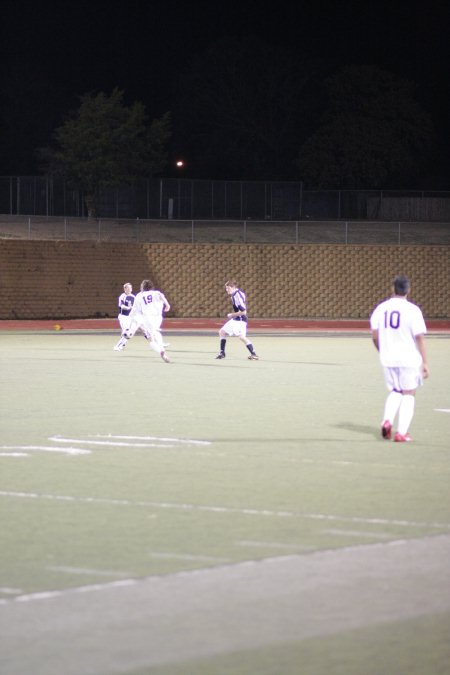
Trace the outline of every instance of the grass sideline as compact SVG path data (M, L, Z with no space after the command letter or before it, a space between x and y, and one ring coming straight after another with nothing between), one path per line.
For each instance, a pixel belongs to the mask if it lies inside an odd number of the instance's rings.
M393 565L382 582L371 577L392 549L389 544L435 542L450 533L450 501L448 495L450 424L448 389L450 362L446 335L428 338L431 378L418 393L412 445L394 444L379 439L379 422L385 394L376 353L367 334L310 336L284 332L275 337L261 330L254 338L261 361L249 362L241 342L229 340L227 360L216 362L217 336L166 331L172 364L164 364L137 335L122 354L111 351L117 332L1 332L0 508L5 525L0 533L0 665L2 674L27 672L23 664L34 663L34 673L49 675L71 643L83 652L82 666L100 674L113 673L297 673L300 659L308 675L327 673L395 672L396 663L412 668L412 654L420 654L415 666L428 674L448 672L449 587L442 589L443 607L436 604L435 570L424 565L421 578ZM302 605L303 592L326 603L317 609L318 635L309 637L300 630L283 639L270 623L262 598L251 596L251 585L268 565L273 571L291 564L305 571L305 585L294 608L288 605L277 572L264 588L271 600L273 616L294 626L306 620L312 608ZM344 598L351 608L359 591L356 572L364 574L374 597L355 627L337 619L330 629L320 627L334 605L344 563L366 552L371 559L355 567L355 580L346 577ZM163 656L144 629L150 620L134 595L157 581L167 584L165 606L152 608L160 623L179 627L180 655ZM407 598L422 592L430 599L402 614L389 602L401 580ZM213 597L228 578L230 596L218 595L215 613L208 615L198 596L182 595L197 584ZM55 605L60 623L76 625L76 639L59 634L57 625L40 640L36 617L50 628ZM262 614L268 627L266 644L256 644L251 628ZM105 612L107 597L120 634L133 641L134 649L117 640ZM211 653L202 645L202 634L209 635L211 615L220 634L220 645L211 636ZM191 608L192 634L177 620L184 606ZM315 559L319 567L329 563L329 579L309 567ZM233 613L240 640L221 617ZM30 639L17 649L24 625L31 627ZM392 612L371 620L380 603ZM207 587L208 575L218 575L214 589ZM78 672L68 657L64 673ZM104 662L106 648L117 662ZM129 602L131 618L119 610ZM84 607L77 614L74 593ZM240 607L248 592L249 601L241 615ZM250 570L249 586L239 586Z

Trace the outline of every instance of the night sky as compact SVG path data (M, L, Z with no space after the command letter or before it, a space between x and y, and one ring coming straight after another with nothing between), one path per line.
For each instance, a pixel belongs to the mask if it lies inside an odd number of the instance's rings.
M195 56L201 55L209 46L224 36L256 36L271 45L294 47L300 54L329 60L336 64L375 64L416 82L421 105L432 114L443 145L450 151L450 87L449 80L450 42L450 2L390 2L370 0L295 2L174 2L170 0L133 2L28 3L4 0L2 7L1 64L2 134L7 136L0 160L1 175L35 173L34 147L49 143L51 131L62 122L64 114L77 106L81 93L103 91L109 93L116 86L125 91L126 102L143 101L151 119L173 108L176 83Z

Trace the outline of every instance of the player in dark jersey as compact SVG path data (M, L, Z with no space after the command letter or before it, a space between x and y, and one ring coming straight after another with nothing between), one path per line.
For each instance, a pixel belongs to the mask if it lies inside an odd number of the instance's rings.
M121 351L124 347L127 341L123 339L123 335L130 325L130 312L134 303L135 297L132 292L132 284L128 282L123 285L123 291L118 300L119 313L118 318L120 325L122 334L119 342L115 345L114 350Z
M247 330L248 322L246 302L246 295L238 286L236 281L231 280L226 282L225 289L231 300L233 311L227 314L228 320L222 327L219 332L220 338L220 351L215 359L221 359L225 358L226 340L228 336L236 336L245 344L249 352L248 360L258 360L258 357L251 342L247 337Z

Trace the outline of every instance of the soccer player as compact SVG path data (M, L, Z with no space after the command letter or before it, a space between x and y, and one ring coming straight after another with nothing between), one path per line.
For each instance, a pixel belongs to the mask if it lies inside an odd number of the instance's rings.
M126 340L124 337L124 332L128 330L130 326L130 315L131 309L134 303L135 297L132 292L132 284L128 282L123 285L123 291L119 297L118 300L119 313L118 318L121 329L121 337L117 344L115 345L114 350L119 351L123 349L126 344Z
M149 337L151 347L158 353L165 362L169 363L170 361L165 352L164 345L161 333L161 326L163 318L163 311L170 311L170 305L162 292L153 288L153 283L147 279L142 281L139 292L136 296L130 315L131 321L129 329L125 333L125 338L128 339L134 334L138 327L142 328L145 335Z
M227 336L236 336L245 344L249 352L248 360L258 360L258 357L251 342L247 337L247 326L248 322L245 293L239 289L236 281L232 280L226 282L225 289L231 300L233 311L227 314L228 320L222 327L219 332L220 338L220 351L215 359L221 359L225 358L226 340Z
M380 303L373 312L370 318L370 325L374 344L379 353L380 361L383 367L385 380L389 393L385 402L381 433L383 438L390 439L395 418L398 412L398 429L394 436L395 442L407 442L412 440L408 432L414 414L416 389L422 384L422 378L428 377L429 373L427 362L425 344L426 325L420 308L407 299L410 289L410 282L406 276L397 276L393 283L393 294L391 298Z

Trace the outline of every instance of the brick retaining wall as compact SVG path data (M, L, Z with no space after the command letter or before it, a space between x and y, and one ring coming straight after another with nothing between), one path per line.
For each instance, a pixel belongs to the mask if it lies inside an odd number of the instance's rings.
M413 280L411 299L421 305L427 318L450 318L450 247L439 246L213 244L129 244L88 242L0 240L0 319L13 319L115 317L116 301L125 281L132 281L136 293L141 279L149 278L165 292L172 306L171 317L224 317L229 305L223 286L228 278L235 277L248 296L250 314L255 317L282 318L291 317L366 318L375 304L390 293L390 280L398 273L405 273Z

